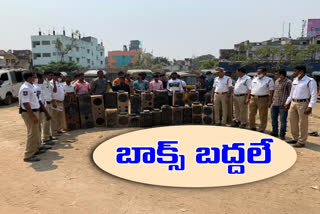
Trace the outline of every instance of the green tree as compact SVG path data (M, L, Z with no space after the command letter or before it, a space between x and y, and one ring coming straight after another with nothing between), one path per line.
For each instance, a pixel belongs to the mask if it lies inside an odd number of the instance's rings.
M311 62L315 62L316 60L316 54L320 52L320 44L312 44L310 45L309 45L308 49L310 56L310 58Z
M70 61L72 62L53 62L53 61L46 65L37 67L38 70L45 72L45 71L60 72L70 72L82 70L83 68L75 63L76 62Z
M64 61L64 57L73 49L78 47L76 43L78 35L79 35L79 31L76 31L72 33L71 43L69 44L63 45L62 41L61 41L60 37L57 37L55 41L55 46L57 53L60 62Z
M215 60L211 59L209 60L208 60L202 63L201 67L199 68L202 69L212 69L218 66L219 63Z

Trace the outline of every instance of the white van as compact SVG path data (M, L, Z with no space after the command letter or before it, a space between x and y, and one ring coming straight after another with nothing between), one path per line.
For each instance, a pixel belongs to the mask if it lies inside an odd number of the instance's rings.
M7 105L11 104L13 102L13 98L17 98L18 96L19 90L24 81L22 73L28 70L18 69L0 69L0 101L2 101Z

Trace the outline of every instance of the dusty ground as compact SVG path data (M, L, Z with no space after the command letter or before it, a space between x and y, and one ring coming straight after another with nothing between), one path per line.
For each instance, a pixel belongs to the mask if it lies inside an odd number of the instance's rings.
M320 190L316 190L310 187L320 185L320 137L309 137L309 143L307 147L302 149L297 149L298 155L297 163L289 170L275 177L266 180L244 185L220 188L193 189L171 188L145 185L119 179L101 171L95 166L91 159L92 150L99 142L108 137L128 131L130 129L114 130L98 128L74 131L66 134L54 148L45 154L41 155L41 162L31 164L22 161L26 132L23 122L18 113L17 104L9 106L0 106L0 213L116 213L225 213L320 213ZM310 131L320 131L320 104L318 103L310 120ZM63 143L64 139L77 140L73 143Z

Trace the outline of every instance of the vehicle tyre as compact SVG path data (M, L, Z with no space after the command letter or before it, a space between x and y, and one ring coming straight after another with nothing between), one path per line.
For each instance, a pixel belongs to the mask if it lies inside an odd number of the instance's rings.
M12 95L8 93L8 95L7 93L4 101L4 102L7 106L8 105L12 104L13 99Z

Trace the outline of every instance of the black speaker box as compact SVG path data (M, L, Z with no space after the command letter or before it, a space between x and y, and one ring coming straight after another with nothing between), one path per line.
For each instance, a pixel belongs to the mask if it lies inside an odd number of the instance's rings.
M143 127L152 127L152 115L151 111L147 110L143 110L145 111L141 112L140 117L140 126Z
M182 106L178 106L174 105L173 107L172 105L172 124L175 125L179 125L183 124L183 108Z
M119 91L118 94L117 98L118 110L120 112L124 112L128 113L129 100L128 93L129 92Z
M134 114L130 114L129 117L129 127L140 127L140 116L136 114L132 113Z
M183 117L183 123L186 124L191 124L192 122L192 107L190 106L186 106L185 108L184 106Z
M106 92L108 93L104 93L104 105L105 109L113 109L117 108L117 92Z
M129 115L125 112L120 112L118 116L117 122L117 126L121 128L124 128L129 126Z
M116 109L106 109L105 112L106 120L106 124L108 128L115 128L117 125L118 110Z
M154 96L152 92L146 91L147 92L142 92L141 95L141 104L142 110L151 110L149 111L153 110L154 104Z
M173 91L173 105L184 106L185 106L184 92L182 91Z
M90 95L83 94L78 96L79 110L80 116L81 128L84 129L93 128L94 126L94 124L92 112L91 98Z
M167 90L158 90L154 92L154 108L159 109L164 105L169 105L168 94Z
M214 111L213 106L212 104L208 104L208 105L203 106L203 123L207 125L210 125L214 123L214 119L213 115Z
M206 105L210 103L212 103L211 100L211 93L209 92L205 94L205 103Z
M199 92L197 91L191 91L189 92L188 101L188 105L191 106L192 106L192 103L197 102L199 102Z
M192 104L192 123L195 124L202 124L202 118L203 108L202 104L196 102Z
M130 99L131 109L131 114L140 114L141 110L141 95L139 94L133 94L135 95L131 95Z
M152 125L155 126L160 126L161 124L161 110L159 109L154 109L152 112Z
M93 119L95 127L105 127L106 125L105 114L104 103L103 96L101 95L92 95L91 98L92 109Z
M171 106L167 105L165 105L161 107L161 124L164 125L172 125L172 110Z
M71 95L70 93L65 95L64 103L65 115L66 123L68 131L80 129L81 128L79 111L79 107L77 98L76 94L72 93Z

